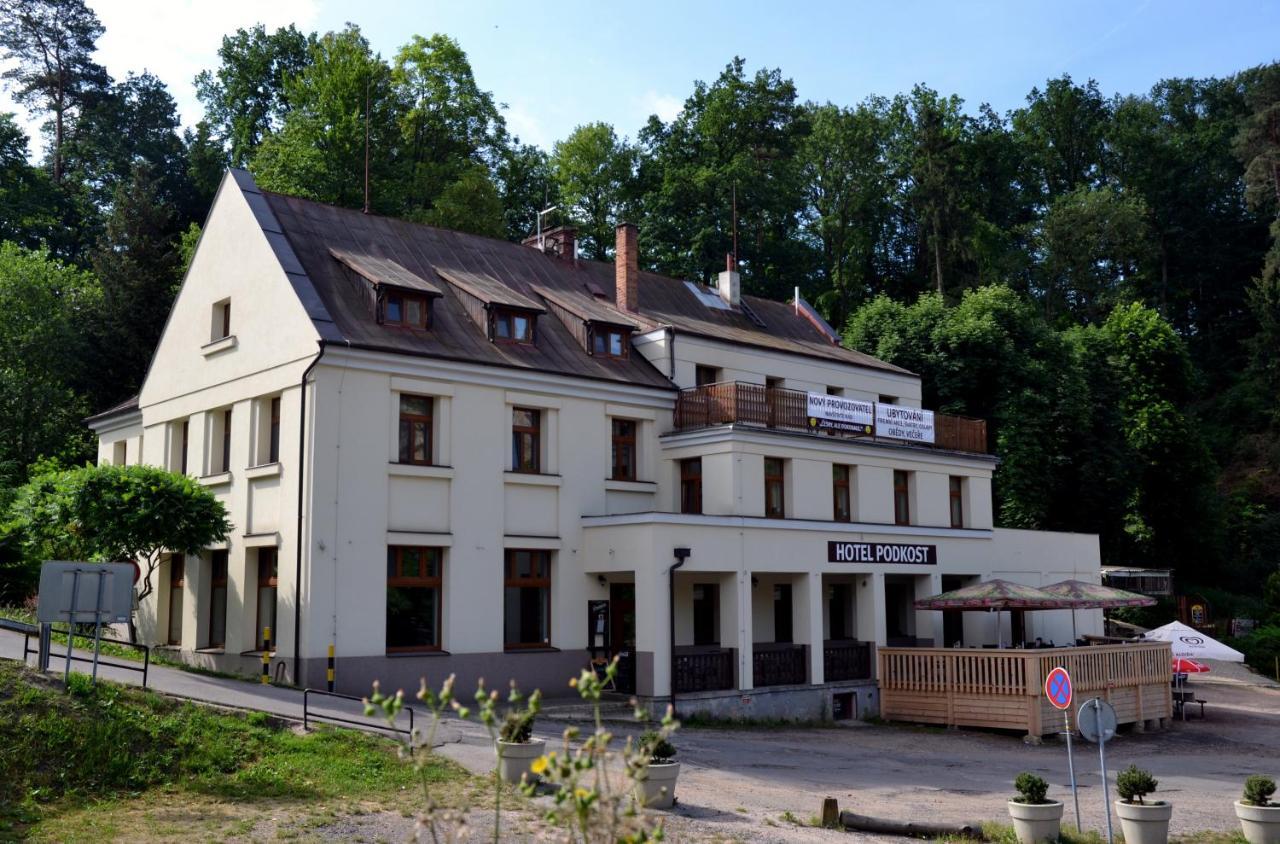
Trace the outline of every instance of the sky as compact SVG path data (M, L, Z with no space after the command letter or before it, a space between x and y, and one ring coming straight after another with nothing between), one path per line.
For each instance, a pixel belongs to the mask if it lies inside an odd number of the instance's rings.
M1272 0L1160 0L973 2L902 0L891 2L771 2L517 3L488 0L361 0L87 0L106 28L97 57L114 77L148 69L167 83L178 104L184 125L192 126L202 115L191 81L198 71L217 66L216 51L224 34L261 22L270 28L293 23L306 32L339 29L348 21L358 24L375 49L389 60L410 35L443 32L456 38L469 56L478 84L503 105L508 128L523 140L547 148L581 124L602 120L632 138L652 113L670 121L698 80L712 81L736 54L746 59L748 70L776 67L795 82L801 99L852 105L872 94L891 96L922 82L946 94L960 94L971 111L985 101L1001 113L1022 105L1030 89L1066 72L1079 81L1095 78L1105 93L1144 93L1161 78L1219 76L1280 58L1280 4ZM0 110L25 113L0 91ZM24 120L36 148L36 122Z

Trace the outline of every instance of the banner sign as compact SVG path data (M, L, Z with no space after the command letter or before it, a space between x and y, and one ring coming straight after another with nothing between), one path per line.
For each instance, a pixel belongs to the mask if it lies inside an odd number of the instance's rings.
M937 565L937 545L882 543L851 541L828 541L828 562L837 563L865 563Z
M827 431L837 431L867 434L871 434L874 415L872 402L819 393L809 392L807 406L808 424L811 429Z
M933 411L890 404L875 403L875 436L932 444L935 440L934 415Z

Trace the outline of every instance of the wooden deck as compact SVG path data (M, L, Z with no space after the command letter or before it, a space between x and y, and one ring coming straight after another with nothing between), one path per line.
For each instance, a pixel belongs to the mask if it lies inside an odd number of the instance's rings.
M1030 736L1041 736L1062 729L1062 715L1044 698L1043 685L1047 673L1060 665L1070 673L1074 688L1073 713L1087 698L1100 697L1114 705L1120 725L1172 717L1171 676L1171 649L1165 642L1034 650L1004 650L944 648L880 648L877 653L881 716L887 720L1025 731Z

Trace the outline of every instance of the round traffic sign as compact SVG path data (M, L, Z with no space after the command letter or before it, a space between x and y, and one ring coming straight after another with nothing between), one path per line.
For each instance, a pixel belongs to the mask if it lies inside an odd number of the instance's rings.
M1070 708L1073 695L1072 683L1069 675L1065 668L1056 667L1049 672L1045 680L1044 689L1046 697L1053 706L1060 710L1066 710Z
M1111 704L1098 698L1092 698L1081 705L1077 714L1077 725L1082 736L1089 741L1100 742L1106 742L1115 736L1117 727L1117 719L1115 711Z

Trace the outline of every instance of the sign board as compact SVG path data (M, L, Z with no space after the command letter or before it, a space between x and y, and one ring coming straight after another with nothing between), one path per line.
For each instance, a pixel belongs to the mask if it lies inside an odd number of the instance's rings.
M807 412L809 428L817 430L864 434L871 434L874 420L873 402L820 393L808 392L807 397Z
M1117 728L1117 719L1115 711L1111 704L1097 698L1093 698L1081 705L1077 715L1077 725L1083 737L1090 741L1103 743L1115 737Z
M128 621L132 610L134 567L131 563L109 563L101 564L80 562L48 561L42 565L39 585L37 621L41 623L63 622L88 623L100 622L104 624ZM96 611L100 606L101 614Z
M875 435L879 437L890 438L923 443L935 443L934 415L933 411L890 404L875 403Z
M1049 672L1045 680L1044 689L1046 697L1053 706L1060 710L1066 710L1070 708L1073 695L1072 683L1068 672L1063 667L1056 667Z
M837 563L859 563L937 565L937 545L863 542L855 541L828 541L828 562Z

